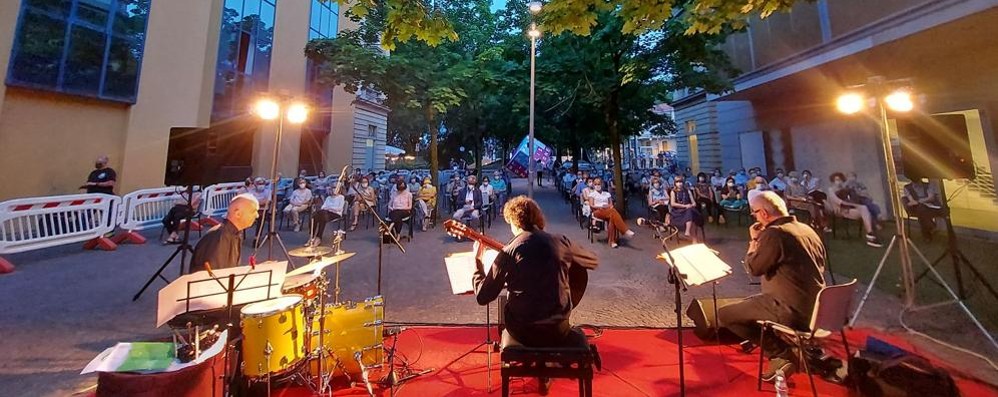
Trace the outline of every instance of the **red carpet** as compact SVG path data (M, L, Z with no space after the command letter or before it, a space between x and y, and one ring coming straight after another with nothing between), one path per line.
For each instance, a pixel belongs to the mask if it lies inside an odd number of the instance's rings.
M492 379L492 394L486 393L486 364L485 347L458 360L461 355L483 340L485 331L481 328L459 327L414 327L406 330L398 340L399 351L418 369L435 369L431 373L409 381L396 392L397 396L463 396L500 395L499 354L493 354ZM635 396L679 396L679 372L675 329L651 330L647 329L623 330L611 329L593 341L598 347L603 363L603 370L595 374L593 395L618 397ZM757 355L742 354L732 346L703 345L688 331L685 339L687 396L727 396L738 397L776 394L770 385L764 384L764 392L756 391ZM997 396L998 391L982 383L962 377L954 370L947 368L956 380L964 396ZM863 346L866 336L871 334L909 351L914 351L901 338L861 329L848 333L851 346ZM532 379L513 379L511 386L511 395L537 395L537 382ZM824 381L819 378L816 382L820 396L849 396L848 388ZM577 382L569 380L556 380L550 396L577 396ZM811 396L806 374L797 374L791 380L791 396ZM305 389L293 388L276 391L274 396L303 396L309 394ZM334 395L340 396L367 395L361 387L340 389ZM839 357L844 355L841 343L829 343L825 347ZM389 396L385 389L380 395Z

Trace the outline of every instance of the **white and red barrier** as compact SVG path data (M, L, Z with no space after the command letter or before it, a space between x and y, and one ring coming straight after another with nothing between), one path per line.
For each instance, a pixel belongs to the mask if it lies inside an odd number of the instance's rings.
M71 195L16 199L0 203L0 254L16 253L85 241L84 249L93 249L114 250L118 245L103 236L113 231L118 225L118 211L121 204L121 197L103 194L76 194Z
M224 217L232 198L239 194L244 186L243 182L231 182L229 183L221 183L208 186L203 190L201 212L203 216L202 223L209 226L219 225L219 221L215 219Z
M186 192L186 187L174 187L143 189L128 194L122 197L123 204L119 213L119 227L123 230L113 237L113 241L119 244L126 243L141 244L147 241L138 231L160 226L167 213L177 204L185 203L188 198L183 196ZM192 231L200 230L200 226L196 221L192 221L191 226Z

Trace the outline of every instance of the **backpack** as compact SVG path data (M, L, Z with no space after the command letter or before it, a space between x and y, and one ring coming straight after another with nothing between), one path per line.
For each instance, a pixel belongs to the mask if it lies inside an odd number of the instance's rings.
M865 351L859 351L849 362L849 379L862 396L883 397L959 397L959 391L950 375L944 370L934 366L927 359L911 354L903 354L889 358Z

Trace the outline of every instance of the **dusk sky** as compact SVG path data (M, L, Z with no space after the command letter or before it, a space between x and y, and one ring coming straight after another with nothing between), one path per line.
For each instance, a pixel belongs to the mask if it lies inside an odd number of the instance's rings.
M492 11L496 11L505 8L506 2L506 0L492 0Z

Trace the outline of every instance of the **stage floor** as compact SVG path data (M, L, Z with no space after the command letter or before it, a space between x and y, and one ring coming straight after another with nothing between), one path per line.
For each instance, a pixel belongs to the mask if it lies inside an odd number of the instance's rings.
M408 327L398 339L398 351L407 357L415 369L433 369L431 373L408 381L396 391L396 396L471 396L500 395L499 353L492 353L491 382L487 383L487 368L485 348L461 357L485 338L485 327ZM596 373L593 383L594 396L679 396L678 334L675 329L605 329L600 337L590 340L597 345L602 358L603 370ZM736 397L776 394L771 385L765 383L761 392L756 389L758 354L743 354L734 345L720 346L702 343L688 329L684 333L687 396ZM998 390L964 376L936 359L928 357L951 372L964 396L998 396ZM906 349L913 349L899 337L857 328L847 333L852 346L862 346L867 336L872 335ZM533 379L514 379L511 384L511 395L537 395L537 381ZM815 378L820 396L848 396L848 388ZM806 375L802 373L791 377L791 395L808 397L811 393ZM550 396L577 396L577 381L556 380ZM311 395L305 388L287 388L275 391L274 396L294 397ZM360 387L337 389L335 396L361 396L367 393ZM844 356L841 343L835 338L825 347L838 357ZM378 395L389 396L388 390L377 390ZM492 390L487 392L489 383Z

